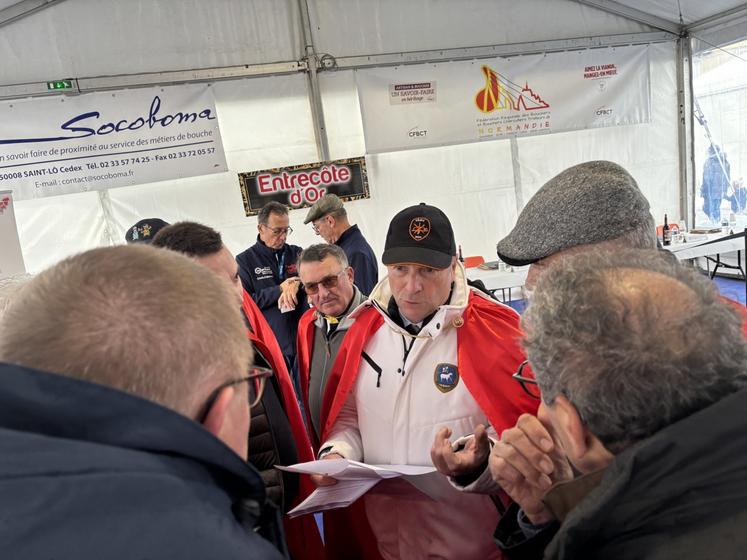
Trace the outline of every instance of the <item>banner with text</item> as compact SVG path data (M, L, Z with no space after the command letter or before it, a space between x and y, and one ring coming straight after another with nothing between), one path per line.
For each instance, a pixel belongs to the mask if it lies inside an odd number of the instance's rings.
M468 61L362 70L355 71L367 153L453 144L600 127L650 122L649 46L643 45Z
M271 201L277 201L293 209L312 206L323 195L329 193L335 194L343 200L353 200L370 197L364 157L321 163L315 163L243 173L239 174L239 182L246 216L256 215L263 206Z
M11 191L2 190L0 193L0 278L2 278L25 273L26 271L19 240L13 204L13 195Z
M0 103L0 186L13 189L16 199L26 199L139 184L226 171L227 167L220 134L212 89L206 85L186 85L59 97L26 99Z

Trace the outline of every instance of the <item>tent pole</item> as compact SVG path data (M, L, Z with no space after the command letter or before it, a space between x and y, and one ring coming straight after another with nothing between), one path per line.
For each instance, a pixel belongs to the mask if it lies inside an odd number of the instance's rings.
M314 47L307 0L298 0L298 5L301 16L304 50L303 54L307 62L308 69L309 97L317 149L321 161L330 161L329 148L318 76L319 58Z

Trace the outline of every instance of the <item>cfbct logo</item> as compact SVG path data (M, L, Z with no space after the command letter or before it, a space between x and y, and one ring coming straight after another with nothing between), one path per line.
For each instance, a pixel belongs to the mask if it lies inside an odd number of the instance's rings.
M426 137L428 131L426 130L420 130L418 126L414 127L408 131L408 136L411 138L415 138Z
M595 115L598 116L611 116L613 113L613 109L604 107L600 107L595 111Z

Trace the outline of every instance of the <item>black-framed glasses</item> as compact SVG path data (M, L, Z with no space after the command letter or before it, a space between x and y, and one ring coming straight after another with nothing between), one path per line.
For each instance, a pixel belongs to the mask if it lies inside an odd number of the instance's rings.
M267 379L273 375L273 370L266 368L257 366L253 366L249 371L247 376L237 379L225 382L214 389L203 408L204 412L201 416L203 420L213 405L219 394L223 389L246 382L249 389L249 395L248 399L250 408L256 406L259 402L263 394Z
M327 290L335 288L339 284L339 279L344 272L345 274L345 268L336 274L327 276L316 282L304 283L303 286L308 295L315 295L319 290L319 286L322 285Z
M268 226L264 224L260 224L264 227L272 232L275 236L279 236L284 234L289 235L291 235L293 231L293 228L289 226L284 228L273 228Z
M535 378L531 368L527 368L526 374L524 371L528 364L528 360L524 360L519 366L517 371L512 376L512 378L518 381L525 392L530 396L536 399L541 399L541 394Z

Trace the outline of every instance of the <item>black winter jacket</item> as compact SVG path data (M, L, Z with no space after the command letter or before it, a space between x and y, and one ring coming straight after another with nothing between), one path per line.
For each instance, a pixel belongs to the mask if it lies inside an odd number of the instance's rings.
M744 409L747 402L747 390L742 390L668 427L617 456L607 469L600 485L593 490L571 511L554 536L545 549L533 547L532 540L546 541L547 535L541 534L519 546L503 548L511 560L544 558L554 560L743 560L747 549L747 442ZM508 527L512 519L509 515L500 522L496 536L500 543L507 544L512 532Z
M207 559L279 559L283 556L253 530L266 495L259 474L230 449L195 422L163 407L112 388L9 364L0 364L0 552L0 558L19 560L51 559L100 560L139 560L151 558ZM280 532L276 515L271 530Z

